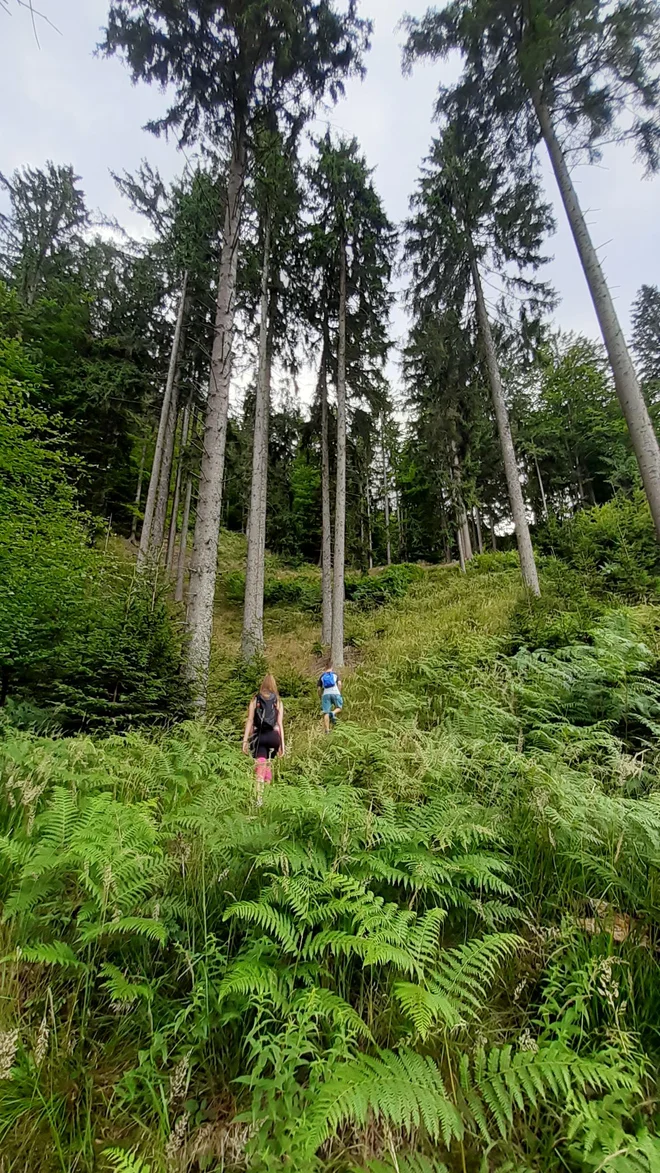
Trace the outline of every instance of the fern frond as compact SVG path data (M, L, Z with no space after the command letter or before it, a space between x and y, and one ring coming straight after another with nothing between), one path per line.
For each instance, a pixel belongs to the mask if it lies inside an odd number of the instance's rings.
M152 1173L152 1167L137 1155L137 1150L128 1151L116 1148L110 1148L104 1150L103 1154L109 1161L115 1173Z
M158 920L133 916L128 916L104 922L79 926L79 935L81 942L86 944L108 935L112 936L126 934L144 938L162 945L166 943L168 935L166 926Z
M100 972L105 976L106 980L102 983L113 1002L124 1004L133 1004L141 998L150 1003L153 999L154 991L148 982L131 982L119 968L110 963L106 963L101 966Z
M332 1078L320 1088L316 1096L310 1122L314 1141L317 1147L343 1125L347 1123L364 1128L371 1114L395 1127L409 1130L423 1125L435 1141L442 1137L447 1147L453 1139L462 1139L465 1129L458 1111L448 1099L440 1072L432 1060L411 1051L392 1052L384 1050L375 1057L362 1055L352 1061L336 1067Z
M270 933L289 953L296 953L299 946L299 940L294 923L287 915L277 910L268 904L257 901L243 901L236 903L226 910L223 919L241 919L249 923L256 924L263 930Z
M69 945L61 941L47 943L43 942L28 946L21 947L20 952L21 959L27 962L61 966L70 968L87 969L85 963L78 959Z

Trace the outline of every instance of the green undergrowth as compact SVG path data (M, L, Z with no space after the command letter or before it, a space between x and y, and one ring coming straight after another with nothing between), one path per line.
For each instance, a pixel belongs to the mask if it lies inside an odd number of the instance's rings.
M348 572L345 581L346 600L360 610L367 611L384 605L404 596L413 582L419 580L423 573L420 567L410 564L396 564L371 573L362 575ZM320 574L309 566L303 571L285 573L280 569L266 576L264 587L264 605L291 604L304 611L310 611L315 614L320 613L322 597ZM220 582L225 598L229 603L242 604L245 591L245 573L241 570L230 570L220 575Z
M659 1056L660 982L657 960L660 824L656 740L660 724L657 620L651 606L621 607L551 560L542 569L544 596L536 602L521 594L517 572L504 563L463 575L449 568L423 572L400 598L360 617L361 661L347 681L347 719L330 738L322 735L308 694L302 695L290 753L258 806L250 764L237 750L232 716L255 680L225 681L217 694L228 707L214 727L181 724L166 735L57 739L9 732L0 744L0 893L2 900L0 1003L0 1150L5 1172L200 1170L393 1173L652 1172L660 1168L655 1075ZM303 673L293 672L283 691L309 688Z

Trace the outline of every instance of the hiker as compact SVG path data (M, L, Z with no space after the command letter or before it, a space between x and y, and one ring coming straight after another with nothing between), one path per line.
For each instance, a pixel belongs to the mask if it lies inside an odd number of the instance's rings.
M342 685L341 681L330 665L319 679L317 686L321 702L325 731L329 734L331 725L336 723L337 715L343 708Z
M285 751L284 728L283 722L284 710L274 677L269 674L264 677L258 693L250 702L243 740L243 753L250 753L255 760L255 775L257 782L259 800L262 795L264 786L272 782L272 759L276 756L283 756Z

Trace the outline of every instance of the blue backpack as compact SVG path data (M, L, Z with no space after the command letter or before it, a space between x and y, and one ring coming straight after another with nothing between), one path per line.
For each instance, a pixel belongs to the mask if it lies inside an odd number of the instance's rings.
M321 678L321 684L324 689L330 689L336 687L338 677L333 673L328 671L323 674Z

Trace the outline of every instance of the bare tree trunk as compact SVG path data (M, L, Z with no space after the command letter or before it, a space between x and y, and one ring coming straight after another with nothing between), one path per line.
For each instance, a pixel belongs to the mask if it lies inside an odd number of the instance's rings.
M187 478L178 553L177 578L175 592L175 602L182 602L184 594L184 585L188 539L193 483L193 478L189 471Z
M142 444L138 479L135 499L134 502L135 508L133 516L130 539L132 543L136 543L138 518L138 512L141 501L145 465L146 461L147 437L145 433Z
M456 443L452 440L451 444L453 455L453 478L458 487L456 495L457 520L461 532L463 557L466 562L471 561L473 554L472 545L468 523L467 514L461 487L462 477L460 461Z
M329 438L327 388L327 366L328 350L324 326L324 338L318 380L318 388L321 405L322 530L321 564L322 570L322 630L321 641L324 646L330 646L332 638L332 539L331 520Z
M480 512L478 506L474 506L474 510L473 513L477 536L478 551L481 556L484 552L484 546Z
M544 485L538 460L536 453L534 453L534 463L541 496L543 512L544 517L548 517L547 500Z
M158 430L147 496L139 550L137 558L137 568L141 569L151 557L155 547L153 539L153 525L158 496L163 458L167 440L171 404L175 388L187 298L188 272L184 273L174 334L173 338L166 384L161 410Z
M404 525L400 494L397 489L396 494L396 507L397 523L399 539L398 543L399 547L399 561L406 561L407 550L406 547Z
M170 492L171 478L178 420L179 402L179 373L177 372L172 393L171 402L160 472L156 505L154 513L150 546L152 556L159 559L162 551Z
M367 482L366 491L367 519L368 556L369 571L373 570L374 565L373 550L372 521L370 490L368 480Z
M383 486L386 542L386 549L387 565L390 566L392 562L391 547L390 522L389 483L389 473L385 443L384 428L384 422L381 416L381 441L382 463Z
M492 551L496 553L498 549L497 545L497 541L494 516L491 513L490 517L491 539L491 543Z
M332 640L332 660L335 669L343 668L344 662L345 540L346 500L346 443L347 421L346 394L346 327L347 305L346 240L341 238L338 342L337 409L337 459L334 560Z
M466 562L464 550L464 537L462 528L458 525L457 530L457 542L458 548L460 569L462 573L466 573Z
M267 493L269 417L270 397L270 367L268 356L271 224L269 215L265 224L261 287L258 372L254 424L252 474L247 549L246 576L241 654L245 660L249 661L262 654L264 646L263 619L263 575L260 571L264 564Z
M515 451L512 438L509 417L502 386L498 363L477 264L473 259L471 265L477 303L477 309L480 331L484 346L508 489L518 545L523 581L533 594L540 595L538 576L523 497Z
M192 683L198 709L205 709L212 634L219 534L221 515L230 382L232 367L235 314L235 296L239 243L247 158L244 130L239 130L234 146L228 174L227 204L224 224L207 408L205 422L187 612L189 636L187 674Z
M628 428L654 522L657 537L660 541L660 447L639 384L626 342L597 253L593 245L566 162L563 152L554 130L550 113L538 94L533 94L534 105L567 216L590 292L612 368L617 394Z
M177 529L183 471L187 453L187 446L191 409L189 401L184 410L179 456L178 460L174 494L167 549L166 568L167 574L171 575L173 571Z

